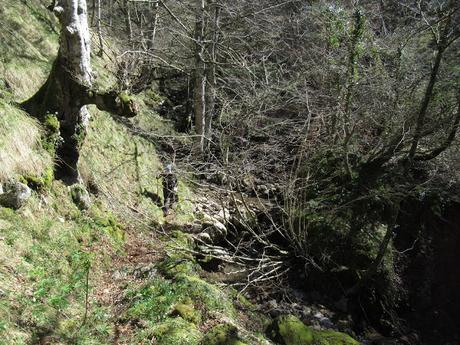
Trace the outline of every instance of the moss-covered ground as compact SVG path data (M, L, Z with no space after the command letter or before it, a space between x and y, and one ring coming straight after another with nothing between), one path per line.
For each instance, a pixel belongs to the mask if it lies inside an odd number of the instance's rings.
M17 212L0 207L0 292L1 296L0 309L0 344L32 344L48 336L68 343L77 341L82 344L104 344L111 331L109 321L110 311L92 296L96 276L105 270L113 252L122 248L123 229L111 220L109 213L98 217L93 215L103 213L100 205L96 205L87 213L81 213L70 200L65 186L56 182L47 195L34 195L26 207Z

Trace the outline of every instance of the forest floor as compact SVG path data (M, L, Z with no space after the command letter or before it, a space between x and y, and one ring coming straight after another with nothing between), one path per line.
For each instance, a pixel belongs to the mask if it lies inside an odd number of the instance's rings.
M119 344L120 339L130 339L135 331L132 324L128 323L121 323L117 316L121 315L123 311L123 299L126 286L131 285L140 286L146 282L146 277L142 273L143 270L151 268L159 261L164 253L161 240L158 239L158 235L152 233L148 234L131 229L127 229L124 246L124 255L113 254L111 258L111 264L107 271L95 279L94 283L94 296L98 303L107 307L112 311L114 330L114 337L112 341L114 345Z

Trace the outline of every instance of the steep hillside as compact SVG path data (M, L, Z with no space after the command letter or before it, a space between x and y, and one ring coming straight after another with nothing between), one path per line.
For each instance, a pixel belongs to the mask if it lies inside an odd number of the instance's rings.
M179 184L179 203L173 215L164 218L161 208L161 182L157 177L171 157L160 150L166 137L177 135L169 122L158 115L154 109L160 99L152 89L135 97L141 108L138 117L126 123L90 106L92 116L80 163L83 181L93 201L88 209L82 210L74 204L73 189L53 179L53 152L47 144L53 124L52 116L42 124L18 108L18 103L30 97L46 79L58 46L58 25L41 0L22 1L15 0L0 8L0 18L3 28L0 34L0 184L18 180L32 188L32 195L18 211L0 206L0 345L27 344L109 344L216 345L273 344L272 338L279 344L358 344L351 337L342 333L309 328L293 316L279 318L266 330L273 321L234 289L225 285L206 281L207 272L199 265L213 260L198 253L197 243L193 236L184 233L187 229L201 227L210 217L194 207L200 193L188 183L186 171L181 173ZM92 57L97 86L109 90L114 84L113 57ZM202 203L213 204L212 197L208 194Z
M45 78L50 68L50 63L57 51L57 38L55 21L43 11L38 1L24 2L16 1L0 9L0 18L3 28L0 34L0 132L0 163L0 177L3 181L21 174L42 175L51 164L50 156L40 146L39 141L43 131L37 122L12 105L14 101L21 101L32 95Z

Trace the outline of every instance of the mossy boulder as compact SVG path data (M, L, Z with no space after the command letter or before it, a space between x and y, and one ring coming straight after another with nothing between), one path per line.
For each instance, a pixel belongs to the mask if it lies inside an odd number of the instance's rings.
M181 275L176 277L175 284L177 287L177 291L186 296L199 305L208 312L218 312L225 315L227 317L232 318L236 316L236 312L233 304L224 290L203 280L196 276Z
M173 280L168 280L161 277L156 277L147 283L140 287L136 287L126 293L126 299L132 302L125 313L124 318L159 322L174 316L178 316L186 321L197 324L201 322L202 316L211 313L215 313L223 315L228 318L232 318L236 317L236 312L231 301L223 290L213 285L206 282L195 276L190 276L183 275Z
M18 209L22 207L27 201L31 196L32 193L30 188L26 185L20 182L13 182L5 184L3 187L4 191L0 196L0 206L14 209Z
M191 236L179 231L173 231L171 237L166 244L166 257L156 266L165 277L172 279L180 275L196 275L200 270L200 266L195 261L195 259L191 252L194 248L194 242Z
M84 186L80 184L74 184L74 185L70 187L70 193L73 201L78 208L82 210L86 210L90 208L91 204L91 200L88 192Z
M269 330L270 337L278 343L284 345L359 345L359 343L348 335L343 333L329 330L320 331L316 331L307 326L300 320L296 317L292 315L284 315L275 319Z
M199 269L199 265L195 263L193 257L186 258L181 256L171 255L168 254L168 257L161 261L157 266L158 270L167 278L171 279L179 275L195 275Z
M155 342L159 345L198 345L202 339L202 334L193 323L189 322L185 320L180 317L174 318L168 318L164 321L154 326L151 330L151 332L157 342Z
M240 338L238 334L238 330L235 326L228 324L221 324L212 328L205 336L201 344L202 345L246 345Z
M53 170L50 167L45 170L41 176L37 176L32 174L28 174L20 177L20 182L25 184L30 188L34 190L39 191L50 190L54 178L54 174Z
M197 310L190 304L180 303L175 305L173 310L171 314L173 316L179 316L183 318L185 320L191 322L195 324L199 324L201 321L201 313Z
M360 343L348 335L340 332L328 330L322 331L314 331L314 345L359 345Z
M303 322L296 317L291 315L284 315L275 319L273 323L270 328L269 333L270 337L278 343L284 345L313 345L313 330L305 325Z

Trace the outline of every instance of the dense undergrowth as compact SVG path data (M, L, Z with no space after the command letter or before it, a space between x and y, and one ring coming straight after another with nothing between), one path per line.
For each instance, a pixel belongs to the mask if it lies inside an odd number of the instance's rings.
M162 144L157 138L176 135L172 124L158 115L153 109L162 99L151 89L135 96L141 107L138 117L127 125L109 114L90 107L92 116L86 139L81 151L80 170L85 185L91 193L93 205L83 212L74 205L70 189L59 181L53 181L53 143L50 139L50 131L54 128L52 114L41 124L18 108L17 103L30 97L44 81L56 54L58 37L56 20L46 11L43 1L14 1L0 9L0 20L6 29L0 33L0 180L16 179L27 184L35 191L26 206L17 212L0 207L0 345L41 343L98 344L141 344L182 345L270 344L269 335L278 343L289 345L308 344L357 344L353 339L340 333L314 331L297 319L278 320L278 330L272 334L263 334L271 321L235 290L207 282L202 276L203 272L192 254L196 249L191 238L178 231L163 238L150 234L160 232L165 221L160 206L151 196L160 198L160 181L156 178L164 164L157 150ZM116 258L125 258L129 236L134 233L147 235L162 255L150 273L141 279L128 279L119 286L123 297L116 306L105 303L98 296L104 277L116 273L114 263ZM303 206L302 214L317 232L316 242L308 243L308 250L318 250L317 256L325 255L323 242L332 247L343 240L348 228L336 217L327 218L311 203ZM175 212L174 226L180 231L181 225L193 222L193 191L182 179L179 183L179 204ZM93 56L95 85L102 89L111 89L115 84L113 64L109 58ZM380 242L382 233L376 237L363 239L370 245L361 247L363 255L352 257L357 265L364 256L367 264L376 254L376 244ZM320 264L329 265L334 256ZM130 331L120 333L119 328L126 328ZM346 215L346 220L351 222L352 215Z

